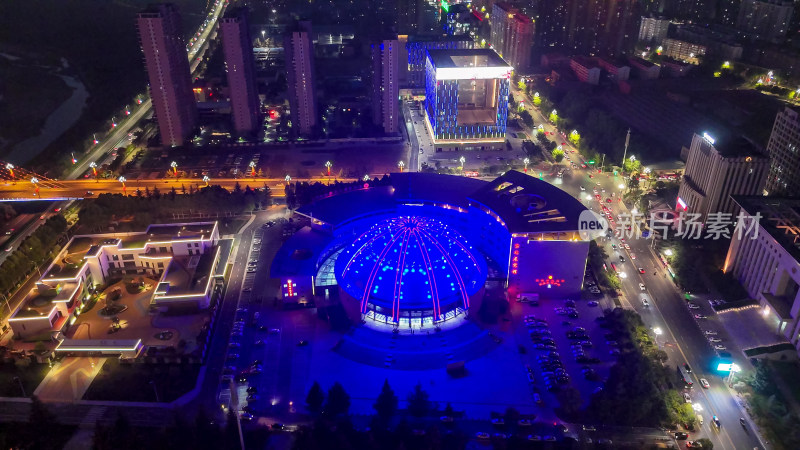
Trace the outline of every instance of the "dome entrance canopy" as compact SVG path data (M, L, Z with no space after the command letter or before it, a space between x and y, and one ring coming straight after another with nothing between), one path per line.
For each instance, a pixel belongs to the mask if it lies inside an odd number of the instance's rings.
M469 298L483 287L487 276L486 262L477 250L473 249L462 235L441 221L427 216L396 216L376 223L344 249L337 259L336 270L339 285L350 295L361 302L361 313L374 310L397 321L399 317L411 315L418 317L432 316L434 320L439 320L447 312L456 308L469 308Z

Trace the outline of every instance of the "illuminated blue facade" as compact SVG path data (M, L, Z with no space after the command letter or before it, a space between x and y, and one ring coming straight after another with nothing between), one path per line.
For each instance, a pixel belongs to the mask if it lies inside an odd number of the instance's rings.
M411 88L422 88L425 84L425 76L427 53L428 49L471 49L474 45L474 41L465 35L457 38L439 38L436 40L412 40L406 43L406 48L408 56L408 83Z
M469 298L483 288L487 274L487 266L483 256L466 241L465 237L441 220L424 216L409 215L392 217L378 222L343 249L336 262L336 272L340 287L360 303L361 315L370 311L390 318L396 323L400 317L432 317L434 321L442 320L447 313L460 308L466 311L469 307Z
M508 101L510 82L509 78L501 78L495 79L498 85L496 101L497 106L494 124L458 124L459 106L459 98L458 91L460 82L469 82L469 80L437 80L436 73L436 68L430 56L426 63L426 88L425 109L427 118L435 140L469 141L473 140L504 139L507 127Z

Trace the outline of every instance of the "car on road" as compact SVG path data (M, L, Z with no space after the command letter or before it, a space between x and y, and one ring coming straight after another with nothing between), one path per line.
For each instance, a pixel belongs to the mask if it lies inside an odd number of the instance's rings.
M475 436L476 438L477 439L482 440L486 440L490 439L490 435L488 433L484 432L477 432Z
M719 345L714 345L714 349L718 351L726 350L727 348L723 345L721 345L717 344Z
M684 392L683 395L683 397L686 403L691 403L691 398L689 394L690 393Z
M688 363L684 363L683 366L687 373L692 373L692 370L689 364Z
M590 301L586 304L591 307L595 307L599 305L600 304L596 301Z
M643 306L645 307L649 307L650 305L650 304L647 298L642 298L641 301Z
M694 318L699 320L703 319L707 319L707 316L700 314L696 314L695 313Z
M641 267L639 267L638 270L640 274L644 274L645 273L645 269Z
M702 448L702 443L698 441L687 441L686 446L688 448Z
M684 440L688 439L688 434L684 432L675 432L674 435L675 439L678 440Z
M691 303L687 303L687 306L688 308L693 310L700 309L699 305L697 305L693 303L689 302Z
M707 330L703 333L707 336L714 336L718 334L718 333L714 331Z
M645 291L646 289L646 285L645 287L644 283L639 283L639 286L640 290Z
M700 378L700 383L703 388L708 389L710 388L710 385L706 378Z
M708 340L709 342L714 343L719 343L723 340L716 337L709 337Z

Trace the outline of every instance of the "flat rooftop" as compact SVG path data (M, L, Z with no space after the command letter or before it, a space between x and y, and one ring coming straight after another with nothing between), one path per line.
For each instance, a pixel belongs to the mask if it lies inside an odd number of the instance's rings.
M492 67L511 68L494 50L488 49L449 49L447 50L429 50L428 52L436 68L463 68L486 67Z
M162 282L157 288L156 294L171 296L178 295L182 295L201 294L205 292L209 280L214 275L211 270L219 247L213 247L207 252L200 255L179 256L173 257L163 277ZM168 287L167 292L163 292L163 289Z
M750 215L760 214L761 218L759 224L766 231L796 260L800 262L800 197L775 197L753 196L742 196L734 195L732 199Z
M725 158L738 158L742 157L767 158L760 148L749 140L742 136L727 136L723 134L722 137L717 138L713 145L716 150ZM716 138L718 135L712 135Z

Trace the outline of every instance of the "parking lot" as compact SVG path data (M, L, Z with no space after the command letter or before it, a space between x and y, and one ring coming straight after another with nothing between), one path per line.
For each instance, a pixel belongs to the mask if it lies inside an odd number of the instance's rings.
M568 387L575 387L580 393L581 402L586 405L593 393L601 389L619 350L613 337L605 327L603 316L603 306L609 306L605 301L573 299L567 300L542 300L525 302L526 298L521 296L520 301L511 301L514 328L517 341L526 347L527 353L523 355L524 369L529 380L531 400L543 409L558 407L557 392Z

